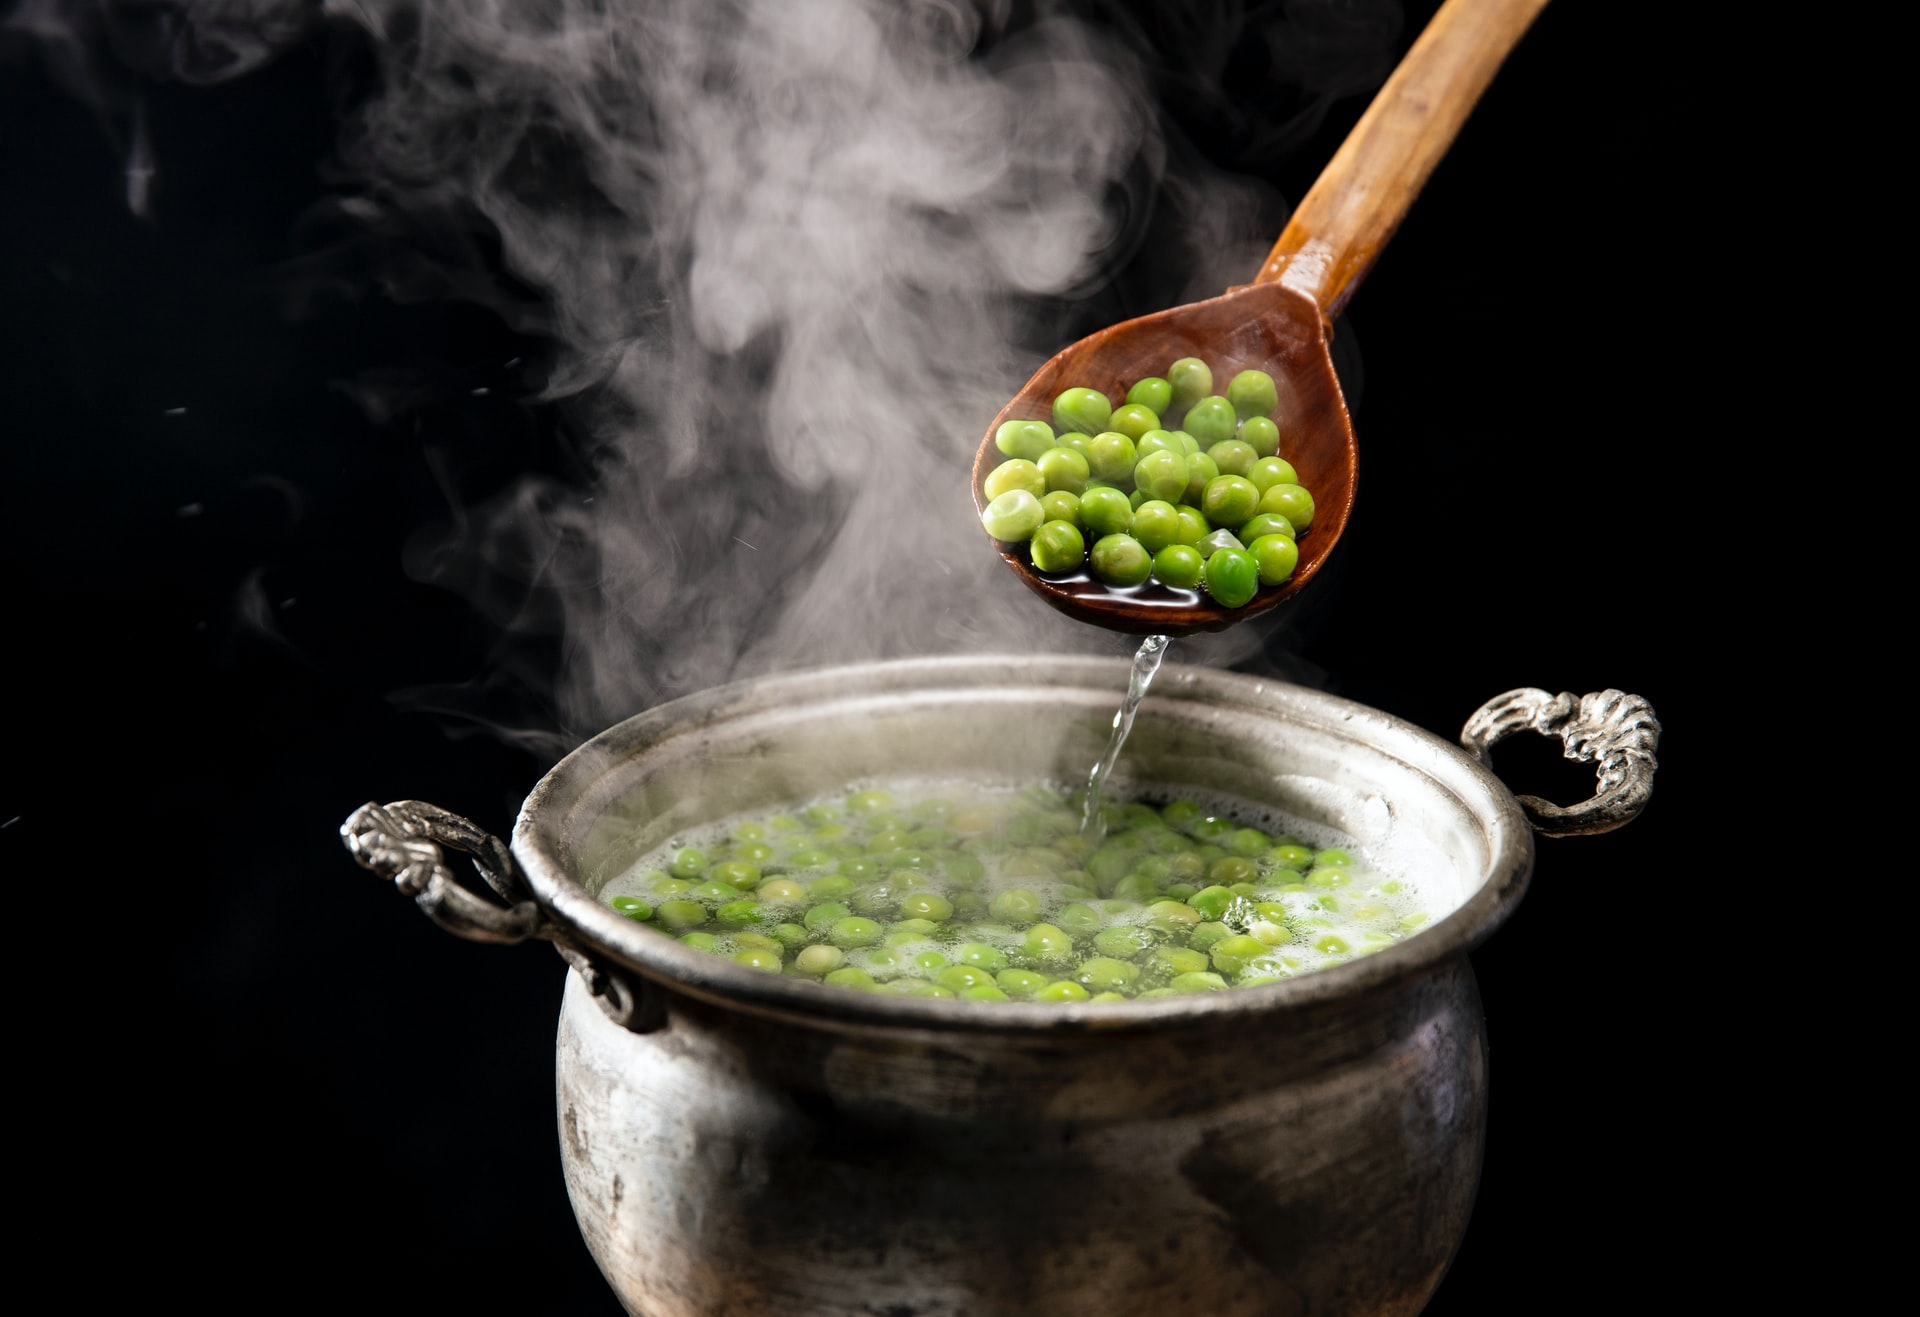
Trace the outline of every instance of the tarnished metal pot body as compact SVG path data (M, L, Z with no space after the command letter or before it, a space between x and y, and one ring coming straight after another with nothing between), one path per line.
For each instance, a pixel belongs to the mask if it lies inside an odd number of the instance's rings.
M885 998L770 980L606 917L644 957L617 957L644 978L647 1032L616 1024L571 975L558 1045L558 1102L565 1179L586 1240L627 1307L644 1314L1155 1314L1416 1313L1436 1286L1466 1227L1482 1158L1487 1076L1483 1024L1466 952L1516 901L1531 866L1532 836L1507 791L1460 750L1383 714L1300 689L1196 668L1162 672L1121 759L1120 781L1195 788L1333 825L1393 861L1416 864L1458 914L1385 954L1270 988L1105 1008L1001 1007ZM886 665L758 683L661 710L607 734L558 766L523 811L513 848L533 881L600 883L643 851L699 822L890 775L1077 781L1098 755L1125 679L1125 664L1047 660Z
M983 1004L864 993L756 971L632 924L596 896L642 854L711 822L890 777L1077 783L1101 752L1128 669L1124 661L1007 657L876 663L742 683L662 706L598 736L555 767L526 801L508 849L458 818L413 802L365 807L343 830L361 863L391 877L446 928L492 941L550 937L571 963L556 1049L560 1142L566 1182L585 1239L624 1306L648 1316L873 1314L1414 1314L1433 1292L1465 1231L1482 1162L1488 1079L1484 1026L1467 953L1511 912L1528 882L1542 809L1576 832L1618 825L1645 803L1658 724L1635 697L1511 692L1481 709L1463 739L1478 749L1521 726L1565 735L1569 756L1602 759L1602 792L1581 812L1515 799L1474 755L1377 710L1287 684L1179 665L1163 669L1117 765L1115 789L1173 791L1344 833L1393 872L1413 876L1442 919L1377 954L1264 987L1112 1004ZM488 905L456 885L427 838L466 849L509 908Z

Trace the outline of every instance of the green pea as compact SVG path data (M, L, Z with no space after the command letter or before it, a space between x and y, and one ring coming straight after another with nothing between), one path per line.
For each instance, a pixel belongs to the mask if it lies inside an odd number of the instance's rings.
M881 925L872 919L856 916L848 916L834 921L827 930L827 936L836 945L846 948L867 946L879 941L883 931Z
M1109 423L1110 430L1126 434L1133 441L1150 431L1162 428L1160 417L1156 411L1140 403L1129 402L1112 411Z
M707 856L699 850L692 848L685 848L678 851L669 865L669 869L673 876L682 879L696 879L704 874L709 862Z
M1224 855L1209 864L1207 873L1210 883L1218 887L1231 889L1234 885L1247 882L1258 876L1258 865L1250 858L1242 853Z
M1224 885L1212 885L1195 894L1185 903L1206 920L1219 920L1233 899L1233 893Z
M745 948L736 951L732 957L735 962L760 971L778 973L783 967L783 960L778 952L761 948Z
M1297 473L1292 464L1277 456L1262 456L1244 473L1259 489L1263 495L1276 484L1300 484Z
M795 869L809 869L822 867L833 862L833 858L828 852L816 848L809 844L803 844L787 853L786 862L788 866Z
M1213 528L1200 510L1189 503L1181 505L1176 509L1180 518L1181 527L1176 536L1176 543L1193 546L1210 533Z
M1234 934L1234 930L1224 922L1210 921L1195 924L1188 935L1189 945L1195 950L1208 951L1216 942Z
M1113 887L1111 895L1116 898L1129 901L1143 903L1153 900L1158 894L1158 887L1154 880L1146 874L1136 871L1125 876Z
M1213 968L1222 974L1237 975L1251 962L1265 955L1268 950L1267 944L1249 935L1239 934L1218 940L1210 949L1210 958Z
M1162 894L1170 899L1184 903L1199 889L1191 883L1179 882L1171 882L1165 888Z
M899 902L897 908L901 914L909 919L923 919L937 923L950 919L953 913L953 906L947 898L936 892L928 891L916 891L907 894Z
M995 983L1012 999L1029 999L1051 981L1048 976L1025 969L1003 969L995 975Z
M1078 494L1062 490L1055 490L1042 497L1040 501L1045 521L1063 521L1078 528L1082 526L1080 507L1081 501Z
M1027 929L1021 950L1026 958L1044 963L1062 961L1072 953L1072 939L1065 931L1050 923L1036 923Z
M1189 904L1170 900L1154 901L1146 910L1146 925L1163 933L1187 932L1199 924L1205 917L1200 911Z
M1203 578L1207 592L1215 601L1228 608L1244 606L1257 593L1259 582L1258 568L1252 556L1243 550L1223 548L1208 557Z
M1187 452L1176 433L1163 429L1151 429L1136 439L1136 473L1138 469L1137 463L1156 452L1169 452L1184 459Z
M823 981L831 986L865 989L874 989L878 986L873 977L863 970L852 967L842 967L826 974Z
M1127 495L1110 487L1089 488L1081 497L1080 512L1082 524L1086 531L1097 536L1124 533L1131 527L1133 509Z
M1136 462L1132 477L1137 491L1145 493L1148 498L1170 503L1184 497L1190 480L1187 458L1183 455L1166 451L1147 453Z
M1193 435L1203 447L1210 450L1213 445L1233 437L1237 429L1238 419L1232 404L1226 397L1211 395L1196 402L1187 412L1182 422L1182 428Z
M939 925L930 919L919 917L910 917L895 921L890 932L915 936L923 939L939 932Z
M1091 434L1076 432L1065 432L1057 435L1054 442L1056 446L1072 448L1083 456L1090 456Z
M1327 955L1343 955L1349 953L1351 949L1348 943L1342 938L1334 934L1327 934L1317 939L1313 944L1315 949Z
M982 488L988 500L996 500L1004 494L1015 491L1025 491L1037 499L1048 491L1048 480L1035 462L1025 459L1011 459L1000 464L985 478Z
M1108 584L1123 587L1139 585L1146 580L1152 570L1152 558L1144 546L1130 535L1117 533L1104 536L1094 544L1090 557L1094 575Z
M996 893L989 902L988 911L993 918L1015 925L1030 922L1038 917L1043 904L1036 894L1026 889L1012 888Z
M995 443L998 450L1008 458L1033 460L1055 445L1053 428L1043 421L1010 420L1001 424L996 431Z
M652 917L654 908L645 901L631 896L616 896L611 899L610 904L618 912L634 920L644 922Z
M847 904L839 902L825 902L809 908L802 917L802 923L809 930L815 932L825 932L837 921L851 916L852 911Z
M1176 410L1188 409L1213 392L1213 382L1211 370L1203 360L1195 357L1184 357L1172 363L1167 374L1173 406Z
M932 974L947 967L950 963L947 957L939 951L924 951L914 954L910 963L915 970L923 974Z
M1183 430L1174 430L1174 435L1180 441L1184 454L1190 457L1201 452L1200 443L1190 434Z
M856 888L855 878L845 872L849 864L868 865L866 860L854 861L843 861L841 865L842 872L817 879L807 886L807 896L814 901L832 900L848 895Z
M1159 988L1150 990L1137 994L1135 1000L1144 1000L1171 997L1180 995L1170 988Z
M996 986L991 984L979 984L961 991L958 995L964 999L982 1001L1006 1001L1010 1000L1007 994Z
M1253 539L1247 548L1256 565L1258 577L1262 585L1278 585L1290 579L1298 564L1299 552L1295 540L1283 534L1268 534Z
M1074 571L1080 568L1087 556L1085 540L1081 530L1070 522L1057 520L1044 523L1033 535L1030 544L1030 557L1035 569L1043 573L1056 574Z
M1157 414L1164 414L1172 402L1173 388L1169 380L1159 377L1149 376L1136 381L1126 393L1126 403L1140 405Z
M1063 907L1058 916L1058 924L1073 936L1089 936L1099 930L1105 921L1100 914L1082 902L1075 902Z
M1313 858L1313 863L1318 866L1339 867L1351 867L1355 862L1355 858L1349 851L1339 848L1325 848L1316 852Z
M935 982L956 992L993 983L993 976L988 970L965 964L957 964L948 966L938 971L934 978Z
M1055 398L1053 409L1053 425L1056 430L1096 435L1110 428L1111 404L1106 395L1090 388L1078 387L1067 389Z
M1093 946L1101 955L1121 959L1129 959L1138 955L1151 945L1153 939L1144 927L1127 924L1111 926L1100 930L1093 938Z
M1077 495L1084 490L1090 475L1089 458L1072 448L1063 446L1047 449L1035 462L1046 482L1046 490L1042 493L1066 491Z
M1241 424L1238 433L1240 439L1250 445L1261 459L1276 456L1279 445L1279 427L1273 420L1263 415L1246 418Z
M1189 480L1184 502L1198 510L1204 499L1204 493L1209 484L1222 474L1213 459L1204 452L1196 452L1187 456Z
M999 949L982 942L968 942L955 947L953 958L959 964L982 969L990 973L997 973L1007 967L1007 958Z
M1095 435L1090 447L1089 459L1092 475L1104 481L1116 484L1129 478L1138 459L1137 452L1131 436L1121 431L1109 430Z
M1296 844L1280 844L1266 854L1266 858L1276 865L1293 870L1303 870L1313 861L1314 853L1310 848Z
M1210 963L1208 955L1204 952L1175 946L1162 946L1153 950L1149 959L1151 966L1155 971L1170 977L1182 974L1207 971Z
M1089 998L1089 1004L1102 1004L1129 1000L1123 992L1109 990L1096 993Z
M1168 545L1155 553L1152 559L1151 576L1162 584L1176 589L1192 589L1197 586L1203 574L1204 562L1197 550L1189 545L1176 543Z
M1308 884L1315 887L1330 889L1348 885L1352 880L1352 875L1347 869L1336 867L1315 867L1304 876Z
M721 904L715 912L715 918L721 923L731 926L744 926L759 922L763 916L763 909L757 901L749 900L738 900Z
M1037 497L1029 491L1017 489L995 496L981 514L982 525L994 540L1006 543L1026 542L1045 522L1045 514Z
M1271 416L1277 405L1277 390L1272 377L1264 371L1249 369L1237 373L1230 382L1226 394L1240 418Z
M1088 1000L1090 993L1076 981L1062 979L1051 982L1033 994L1034 1001L1049 1003L1074 1003Z
M1225 439L1211 446L1207 452L1222 474L1231 474L1245 477L1258 459L1258 455L1251 445L1239 439Z
M698 901L682 899L664 901L656 908L656 916L660 922L674 929L681 930L697 928L707 921L707 908Z
M1210 481L1203 492L1200 507L1204 515L1214 526L1233 526L1241 524L1252 518L1259 509L1262 496L1252 482L1241 476L1229 474L1223 474Z
M684 944L706 952L715 952L719 950L718 938L714 934L696 931L682 934L678 940Z
M1258 511L1275 513L1287 518L1296 529L1303 532L1311 527L1314 515L1314 501L1310 492L1298 484L1281 483L1270 486L1260 497Z
M1296 538L1292 526L1284 517L1270 513L1259 513L1236 529L1235 534L1243 545L1250 547L1256 539L1268 535L1281 535L1291 539Z
M736 932L732 938L735 948L753 948L776 951L784 950L782 942L765 934L750 932Z
M816 827L837 822L842 817L840 807L827 803L818 803L806 807L801 812L802 818L810 825Z
M806 945L811 937L811 933L803 925L790 922L782 922L773 926L770 932L772 937L789 950Z
M1168 986L1174 993L1185 994L1225 990L1228 986L1223 978L1217 973L1205 972L1181 973L1172 979Z
M1083 961L1076 971L1075 979L1091 992L1115 991L1132 983L1139 973L1138 967L1125 960L1110 957L1096 956Z
M797 904L806 901L809 895L808 888L796 881L785 878L774 878L761 884L754 893L759 899L770 904L785 905Z

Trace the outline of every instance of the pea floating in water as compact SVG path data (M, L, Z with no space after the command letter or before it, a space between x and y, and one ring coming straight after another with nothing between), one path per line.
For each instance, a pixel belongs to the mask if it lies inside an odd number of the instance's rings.
M1378 873L1354 850L1209 810L1196 800L1105 797L1106 832L1097 844L1081 840L1078 796L1061 788L895 783L738 818L643 857L602 889L604 903L647 928L751 969L843 989L991 1003L1100 1004L1226 990L1281 981L1389 948L1432 920L1407 877ZM1208 559L1205 588L1234 596L1283 537L1268 535L1246 552L1221 548ZM828 846L802 826L777 827L778 818L842 829Z

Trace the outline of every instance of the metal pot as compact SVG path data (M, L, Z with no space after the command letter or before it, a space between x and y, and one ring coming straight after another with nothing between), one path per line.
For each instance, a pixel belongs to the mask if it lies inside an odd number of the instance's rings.
M364 806L341 830L359 862L394 880L445 928L484 941L550 938L571 965L558 1029L557 1092L563 1172L586 1243L628 1311L649 1314L1161 1314L1417 1313L1434 1291L1463 1235L1481 1171L1488 1078L1484 1021L1467 955L1514 910L1532 873L1533 835L1604 831L1637 815L1650 793L1659 723L1636 696L1510 691L1473 714L1457 747L1376 710L1307 689L1220 671L1169 665L1144 703L1114 781L1180 784L1333 826L1455 908L1429 928L1377 954L1265 987L1110 1005L979 1004L860 993L748 969L642 928L601 904L595 893L638 855L704 821L815 796L861 778L952 776L1011 781L1079 781L1100 752L1128 673L1125 661L1003 656L877 663L750 681L669 703L607 730L559 762L526 799L509 848L464 819L416 802ZM1509 793L1485 762L1492 742L1524 727L1562 738L1568 757L1598 763L1598 794L1570 811ZM467 850L505 908L456 884L438 844Z

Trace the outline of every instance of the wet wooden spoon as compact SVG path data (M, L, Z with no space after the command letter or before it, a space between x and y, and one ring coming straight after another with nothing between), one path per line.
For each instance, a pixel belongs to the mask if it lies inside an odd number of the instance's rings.
M1152 583L1130 588L1109 587L1085 571L1047 576L1034 569L1024 544L995 544L1009 568L1046 601L1077 619L1120 632L1177 635L1224 629L1294 599L1319 573L1348 523L1355 495L1358 454L1350 417L1329 357L1329 329L1379 255L1494 74L1547 0L1446 0L1292 215L1255 279L1220 296L1126 321L1078 341L1046 362L988 426L970 477L977 511L985 509L982 481L1005 458L994 442L1001 423L1014 419L1051 419L1053 399L1071 386L1099 389L1117 406L1134 380L1165 375L1173 361L1196 356L1210 365L1217 392L1241 369L1262 369L1274 377L1279 399L1280 455L1292 464L1316 502L1312 524L1298 537L1299 561L1290 579L1229 610L1199 592Z

